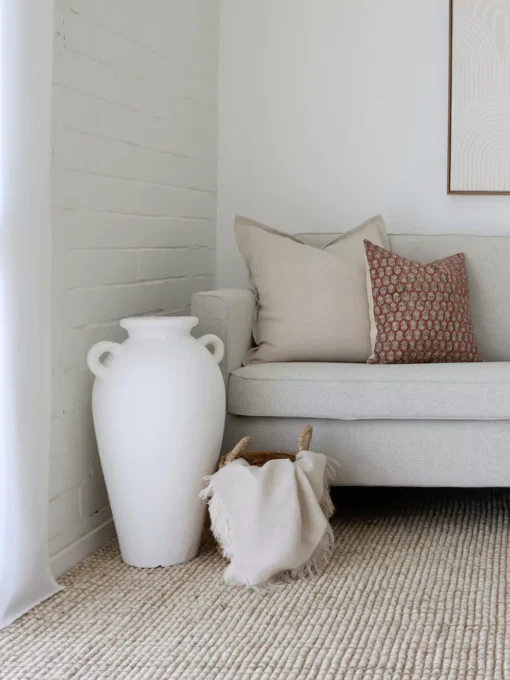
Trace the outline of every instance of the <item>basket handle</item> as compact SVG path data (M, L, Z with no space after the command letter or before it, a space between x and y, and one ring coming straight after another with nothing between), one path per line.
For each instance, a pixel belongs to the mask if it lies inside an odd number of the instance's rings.
M224 465L228 464L232 462L237 459L244 450L248 448L251 443L252 437L246 436L227 454L225 455L224 460Z
M313 427L310 425L306 425L302 430L298 438L298 451L308 451L311 441L313 433Z

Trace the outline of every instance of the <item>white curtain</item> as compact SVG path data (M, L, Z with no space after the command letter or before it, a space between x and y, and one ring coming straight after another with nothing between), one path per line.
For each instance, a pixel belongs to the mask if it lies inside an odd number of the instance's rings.
M7 625L59 589L51 574L48 557L48 532L47 525L50 422L50 301L51 235L49 205L49 182L51 155L51 94L53 26L53 0L1 0L0 5L0 442L0 628Z

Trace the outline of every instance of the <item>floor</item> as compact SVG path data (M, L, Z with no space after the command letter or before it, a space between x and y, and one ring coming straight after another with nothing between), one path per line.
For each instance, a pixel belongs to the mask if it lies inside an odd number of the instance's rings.
M224 562L207 536L197 560L171 569L137 570L122 564L115 540L60 579L67 588L0 633L0 676L1 680L60 679L144 679L173 678L185 680L503 680L510 679L510 620L509 541L510 493L506 491L336 490L337 511L334 522L337 545L333 559L321 578L289 585L266 596L226 586L222 581Z

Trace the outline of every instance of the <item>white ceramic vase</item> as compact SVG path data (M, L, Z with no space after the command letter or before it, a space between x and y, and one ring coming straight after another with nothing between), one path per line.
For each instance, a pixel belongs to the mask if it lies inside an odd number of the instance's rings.
M128 331L129 338L121 344L107 341L98 343L88 351L87 364L96 377L93 390L92 407L99 452L123 559L127 564L138 567L168 566L190 560L197 554L205 517L206 506L198 497L205 476L214 473L220 451L225 419L225 386L218 364L223 357L224 345L215 335L206 335L195 341L189 333L198 322L197 317L138 317L121 320L120 325ZM110 354L103 364L100 357ZM212 345L213 354L205 346Z

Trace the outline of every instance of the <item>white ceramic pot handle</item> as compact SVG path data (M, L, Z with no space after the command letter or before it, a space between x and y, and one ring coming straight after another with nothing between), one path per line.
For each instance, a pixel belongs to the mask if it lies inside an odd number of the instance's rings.
M207 334L197 339L203 346L211 345L213 348L212 356L218 365L221 362L224 356L224 344L222 340L217 336L213 334Z
M108 371L108 367L100 361L102 355L108 353L114 355L118 353L121 348L121 344L110 341L101 341L94 345L89 351L87 355L87 363L89 368L97 378L101 378L105 376Z

